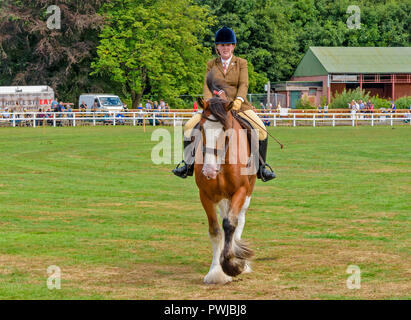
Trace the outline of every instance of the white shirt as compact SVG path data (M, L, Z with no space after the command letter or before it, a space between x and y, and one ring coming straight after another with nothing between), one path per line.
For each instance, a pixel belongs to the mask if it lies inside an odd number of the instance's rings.
M225 60L221 58L222 64L224 68L224 63L228 63L225 65L227 65L227 69L226 69L227 71L230 64L231 60L233 56L232 55L229 59ZM243 103L244 101L244 99L243 98L238 96L237 99L240 99Z
M227 66L227 70L229 66L232 58L232 55L229 59L225 60L221 58L222 64L224 67L224 63L228 63L226 64Z

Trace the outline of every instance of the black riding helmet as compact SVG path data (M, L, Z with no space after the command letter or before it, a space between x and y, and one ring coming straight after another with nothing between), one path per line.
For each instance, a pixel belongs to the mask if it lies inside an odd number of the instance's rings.
M229 28L224 26L224 27L220 29L216 32L215 39L215 44L236 44L237 42L236 36L232 29Z

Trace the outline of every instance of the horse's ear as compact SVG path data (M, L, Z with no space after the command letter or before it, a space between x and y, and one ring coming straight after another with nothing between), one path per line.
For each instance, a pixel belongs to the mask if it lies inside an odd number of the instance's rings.
M205 109L206 109L206 104L203 98L202 97L198 97L197 100L197 102L200 108Z

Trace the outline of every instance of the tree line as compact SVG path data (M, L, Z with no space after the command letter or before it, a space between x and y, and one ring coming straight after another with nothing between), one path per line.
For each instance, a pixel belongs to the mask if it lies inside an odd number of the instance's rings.
M264 83L289 80L309 46L411 46L411 0L359 0L355 2L359 10L360 28L349 28L348 23L355 13L346 11L353 4L351 0L330 1L326 0L89 0L18 0L12 1L0 0L0 85L51 85L60 99L75 103L82 92L113 92L119 94L135 108L142 99L165 99L175 106L181 104L180 95L196 96L202 92L206 61L215 55L213 40L215 32L224 25L232 28L237 35L238 43L235 54L249 60L250 93L264 92ZM50 28L48 23L51 17L47 10L52 5L58 5L62 26L58 29Z

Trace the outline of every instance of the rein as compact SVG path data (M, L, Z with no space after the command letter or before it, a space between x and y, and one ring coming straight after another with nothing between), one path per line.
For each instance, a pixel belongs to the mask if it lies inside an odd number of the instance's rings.
M203 119L205 119L212 122L219 122L219 120L215 119L211 119L204 115L204 111L201 115Z

